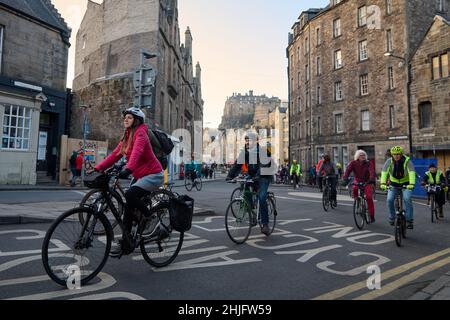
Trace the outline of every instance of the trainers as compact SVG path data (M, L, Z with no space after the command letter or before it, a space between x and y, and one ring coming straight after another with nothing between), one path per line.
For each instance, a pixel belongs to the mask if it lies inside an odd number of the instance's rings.
M270 234L270 230L268 224L264 224L262 228L261 227L261 232L267 236L271 235Z
M414 228L413 222L409 221L408 223L407 221L407 229L413 230Z
M439 218L444 218L443 210L442 206L440 209L439 207Z
M392 226L394 226L395 222L395 220L393 219L389 219L389 224Z
M370 223L372 224L376 222L374 221L376 221L374 216L371 216L370 219Z
M115 258L119 258L123 255L122 246L122 240L115 240L114 242L113 240L112 246L110 252L110 257Z

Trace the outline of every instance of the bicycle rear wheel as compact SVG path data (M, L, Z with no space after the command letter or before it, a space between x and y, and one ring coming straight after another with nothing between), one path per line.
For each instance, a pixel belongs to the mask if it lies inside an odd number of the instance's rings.
M102 214L95 216L95 212L91 208L79 207L68 211L62 214L51 226L47 232L42 245L42 260L45 271L51 279L60 285L66 286L69 278L77 268L81 273L80 284L84 285L93 279L103 268L108 258L113 238L113 230L107 218ZM97 236L92 230L96 230L97 224L101 224L106 236ZM66 251L58 253L52 253L55 243L59 246L66 246ZM87 218L85 224L79 224L79 214L83 214Z
M159 268L165 267L172 263L176 258L181 250L184 238L184 233L173 230L170 224L170 216L169 212L170 208L170 204L166 203L160 205L158 210L149 218L143 219L140 225L140 231L141 237L140 247L142 255L147 263L154 267Z
M358 198L354 201L353 209L353 213L354 219L356 225L359 230L363 230L366 222L365 219L363 210L361 200L362 199Z
M245 243L249 236L251 232L252 224L251 214L251 210L245 200L233 200L229 205L226 212L225 219L225 224L227 233L231 240L237 244L241 244Z
M185 187L187 191L191 192L193 188L193 181L188 177L186 177L185 180Z
M325 187L323 193L322 201L323 207L326 212L328 212L330 204L329 197L329 191L327 187Z

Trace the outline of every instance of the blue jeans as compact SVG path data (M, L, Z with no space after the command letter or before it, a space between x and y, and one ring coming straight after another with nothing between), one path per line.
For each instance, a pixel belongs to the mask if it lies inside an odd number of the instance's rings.
M412 191L410 190L402 190L403 194L404 206L406 213L406 218L408 222L413 222L414 220L413 212L412 195ZM400 191L396 190L389 190L388 192L387 203L391 220L395 220L395 197L397 193L395 193Z
M260 177L259 182L259 186L258 199L260 207L260 210L261 222L263 225L269 223L268 204L267 205L268 190L271 180L270 178Z

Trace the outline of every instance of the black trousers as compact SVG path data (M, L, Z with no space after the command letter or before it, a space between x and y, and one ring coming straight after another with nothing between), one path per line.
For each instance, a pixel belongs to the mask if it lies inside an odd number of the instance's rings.
M125 193L126 203L123 221L125 229L125 233L128 235L131 233L133 220L139 218L135 216L135 209L146 216L150 216L150 211L147 207L145 203L142 199L145 196L149 194L149 192L141 188L137 187L132 187Z

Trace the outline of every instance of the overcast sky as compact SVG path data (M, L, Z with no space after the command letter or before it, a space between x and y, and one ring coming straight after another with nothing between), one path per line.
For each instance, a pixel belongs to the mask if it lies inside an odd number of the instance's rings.
M189 25L194 39L193 48L193 57L195 64L198 60L202 67L202 86L205 103L204 124L209 127L217 127L220 123L226 98L234 92L245 93L252 89L256 94L265 94L287 100L288 94L287 65L286 52L288 33L302 11L309 8L325 7L330 0L283 0L279 1L271 0L179 0L179 16L182 42L184 42L184 32ZM71 87L73 78L75 39L77 31L86 10L87 0L51 0L72 29L72 46L69 58L68 86Z

